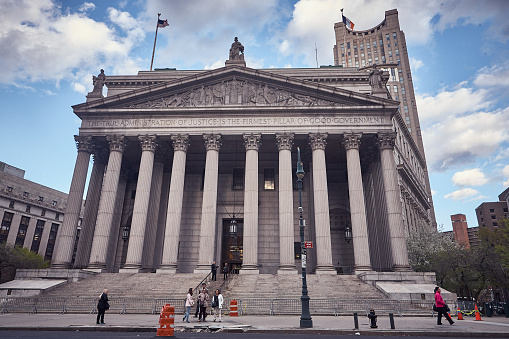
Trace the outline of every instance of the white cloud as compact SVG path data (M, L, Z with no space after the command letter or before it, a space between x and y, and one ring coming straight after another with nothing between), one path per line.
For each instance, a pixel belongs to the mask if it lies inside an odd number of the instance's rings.
M80 6L79 11L84 12L90 10L95 10L96 7L94 3L86 2L85 2Z
M488 182L488 180L483 172L478 168L472 168L474 169L469 169L458 172L455 173L452 178L454 185L459 186L481 186Z
M480 192L476 190L471 188L464 188L447 194L443 197L446 199L459 200L463 200L471 197L479 193Z
M475 84L480 87L509 87L509 65L495 65L491 67L486 67L480 70L477 75L474 81Z
M423 138L428 164L432 169L441 170L445 170L452 166L459 166L463 164L470 163L477 157L487 158L503 144L509 142L509 107L504 110L493 112L480 112L460 117L445 117L441 121L423 129Z
M144 39L144 33L129 15L110 15L111 19L120 26L121 32L111 28L105 23L97 22L89 18L86 13L73 13L69 11L62 13L56 5L49 0L31 1L27 0L15 1L11 0L1 4L0 17L0 59L2 63L0 70L0 83L51 81L57 83L63 79L68 80L75 83L81 79L83 73L98 73L100 68L108 70L133 61L129 56L131 50L136 42ZM89 79L80 86L72 86L82 92L82 85L90 90L93 82ZM81 8L93 9L85 3ZM118 33L127 35L122 38Z
M410 66L411 70L415 71L423 67L424 65L425 64L421 60L411 57L409 57Z
M503 184L505 187L509 186L509 165L507 165L503 168L502 173L505 178L507 178L507 181L503 182Z
M451 91L443 90L435 96L417 94L416 98L421 124L425 126L434 121L478 111L489 107L492 103L487 99L489 92L484 89L475 90L471 88L462 88L464 87Z

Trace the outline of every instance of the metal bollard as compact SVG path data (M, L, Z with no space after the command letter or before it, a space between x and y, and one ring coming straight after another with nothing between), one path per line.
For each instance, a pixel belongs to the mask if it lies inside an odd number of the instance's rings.
M389 313L389 317L391 329L395 329L395 327L393 313Z
M359 329L358 319L358 315L357 313L353 313L354 319L354 329Z
M377 328L377 315L375 315L375 311L372 309L371 308L369 315L368 313L368 317L370 320L370 328Z

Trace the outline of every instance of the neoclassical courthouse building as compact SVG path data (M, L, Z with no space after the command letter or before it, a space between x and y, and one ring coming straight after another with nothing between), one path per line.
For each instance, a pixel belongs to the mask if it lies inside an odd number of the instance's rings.
M366 70L341 64L313 69L253 69L246 66L243 46L236 40L224 67L213 70L187 70L161 69L128 76L106 76L103 72L94 79L94 88L84 103L73 106L74 112L83 122L76 139L78 153L63 223L60 228L52 263L53 268L86 268L104 272L208 272L213 261L222 266L226 263L239 274L296 273L300 270L299 193L296 182L297 147L301 152L305 173L302 192L302 205L306 222L305 239L314 245L308 250L307 270L317 275L369 271L410 271L405 236L414 229L434 225L434 216L422 143L408 126L401 109L402 104L386 86L392 74L374 66ZM400 31L396 13L397 28L388 25L388 21L362 35L362 39L378 41L383 30L395 30L403 46L405 38ZM72 259L77 223L81 212L84 216L74 263ZM345 39L341 23L336 25L337 43ZM91 171L84 210L81 211L87 175ZM107 88L107 97L101 95L104 84ZM351 239L345 239L345 231L351 231ZM418 119L416 109L411 123Z

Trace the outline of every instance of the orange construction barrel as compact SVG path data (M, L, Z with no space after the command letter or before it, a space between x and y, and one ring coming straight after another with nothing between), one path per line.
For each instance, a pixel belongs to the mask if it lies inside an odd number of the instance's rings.
M237 317L238 315L238 304L236 300L234 298L230 303L230 316L233 317Z
M156 336L174 336L174 307L169 304L166 304L162 309L160 314L159 327L157 330L157 332Z

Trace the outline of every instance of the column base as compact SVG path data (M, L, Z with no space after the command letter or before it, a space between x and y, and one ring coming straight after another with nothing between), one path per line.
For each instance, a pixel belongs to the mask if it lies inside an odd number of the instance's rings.
M145 273L143 269L141 268L120 268L119 271L119 273Z
M315 272L316 275L337 275L337 272L333 266L317 266Z
M259 270L257 265L243 265L239 271L239 274L248 274L252 275L259 274Z
M156 273L169 274L176 274L177 272L177 268L171 268L167 267L169 268L162 268L156 269Z
M105 268L86 268L85 270L90 272L99 273L108 273L107 269Z
M392 270L395 272L399 272L412 271L411 267L407 265L393 265Z
M354 274L357 275L363 272L368 272L373 271L373 270L371 266L357 266L353 268Z
M104 263L90 263L86 269L90 271L98 272L101 273L106 272L107 268L106 264Z
M69 269L71 268L71 264L69 263L53 263L52 265L51 263L51 268L58 269Z
M277 272L278 275L288 275L297 274L298 272L295 266L291 267L280 267Z

